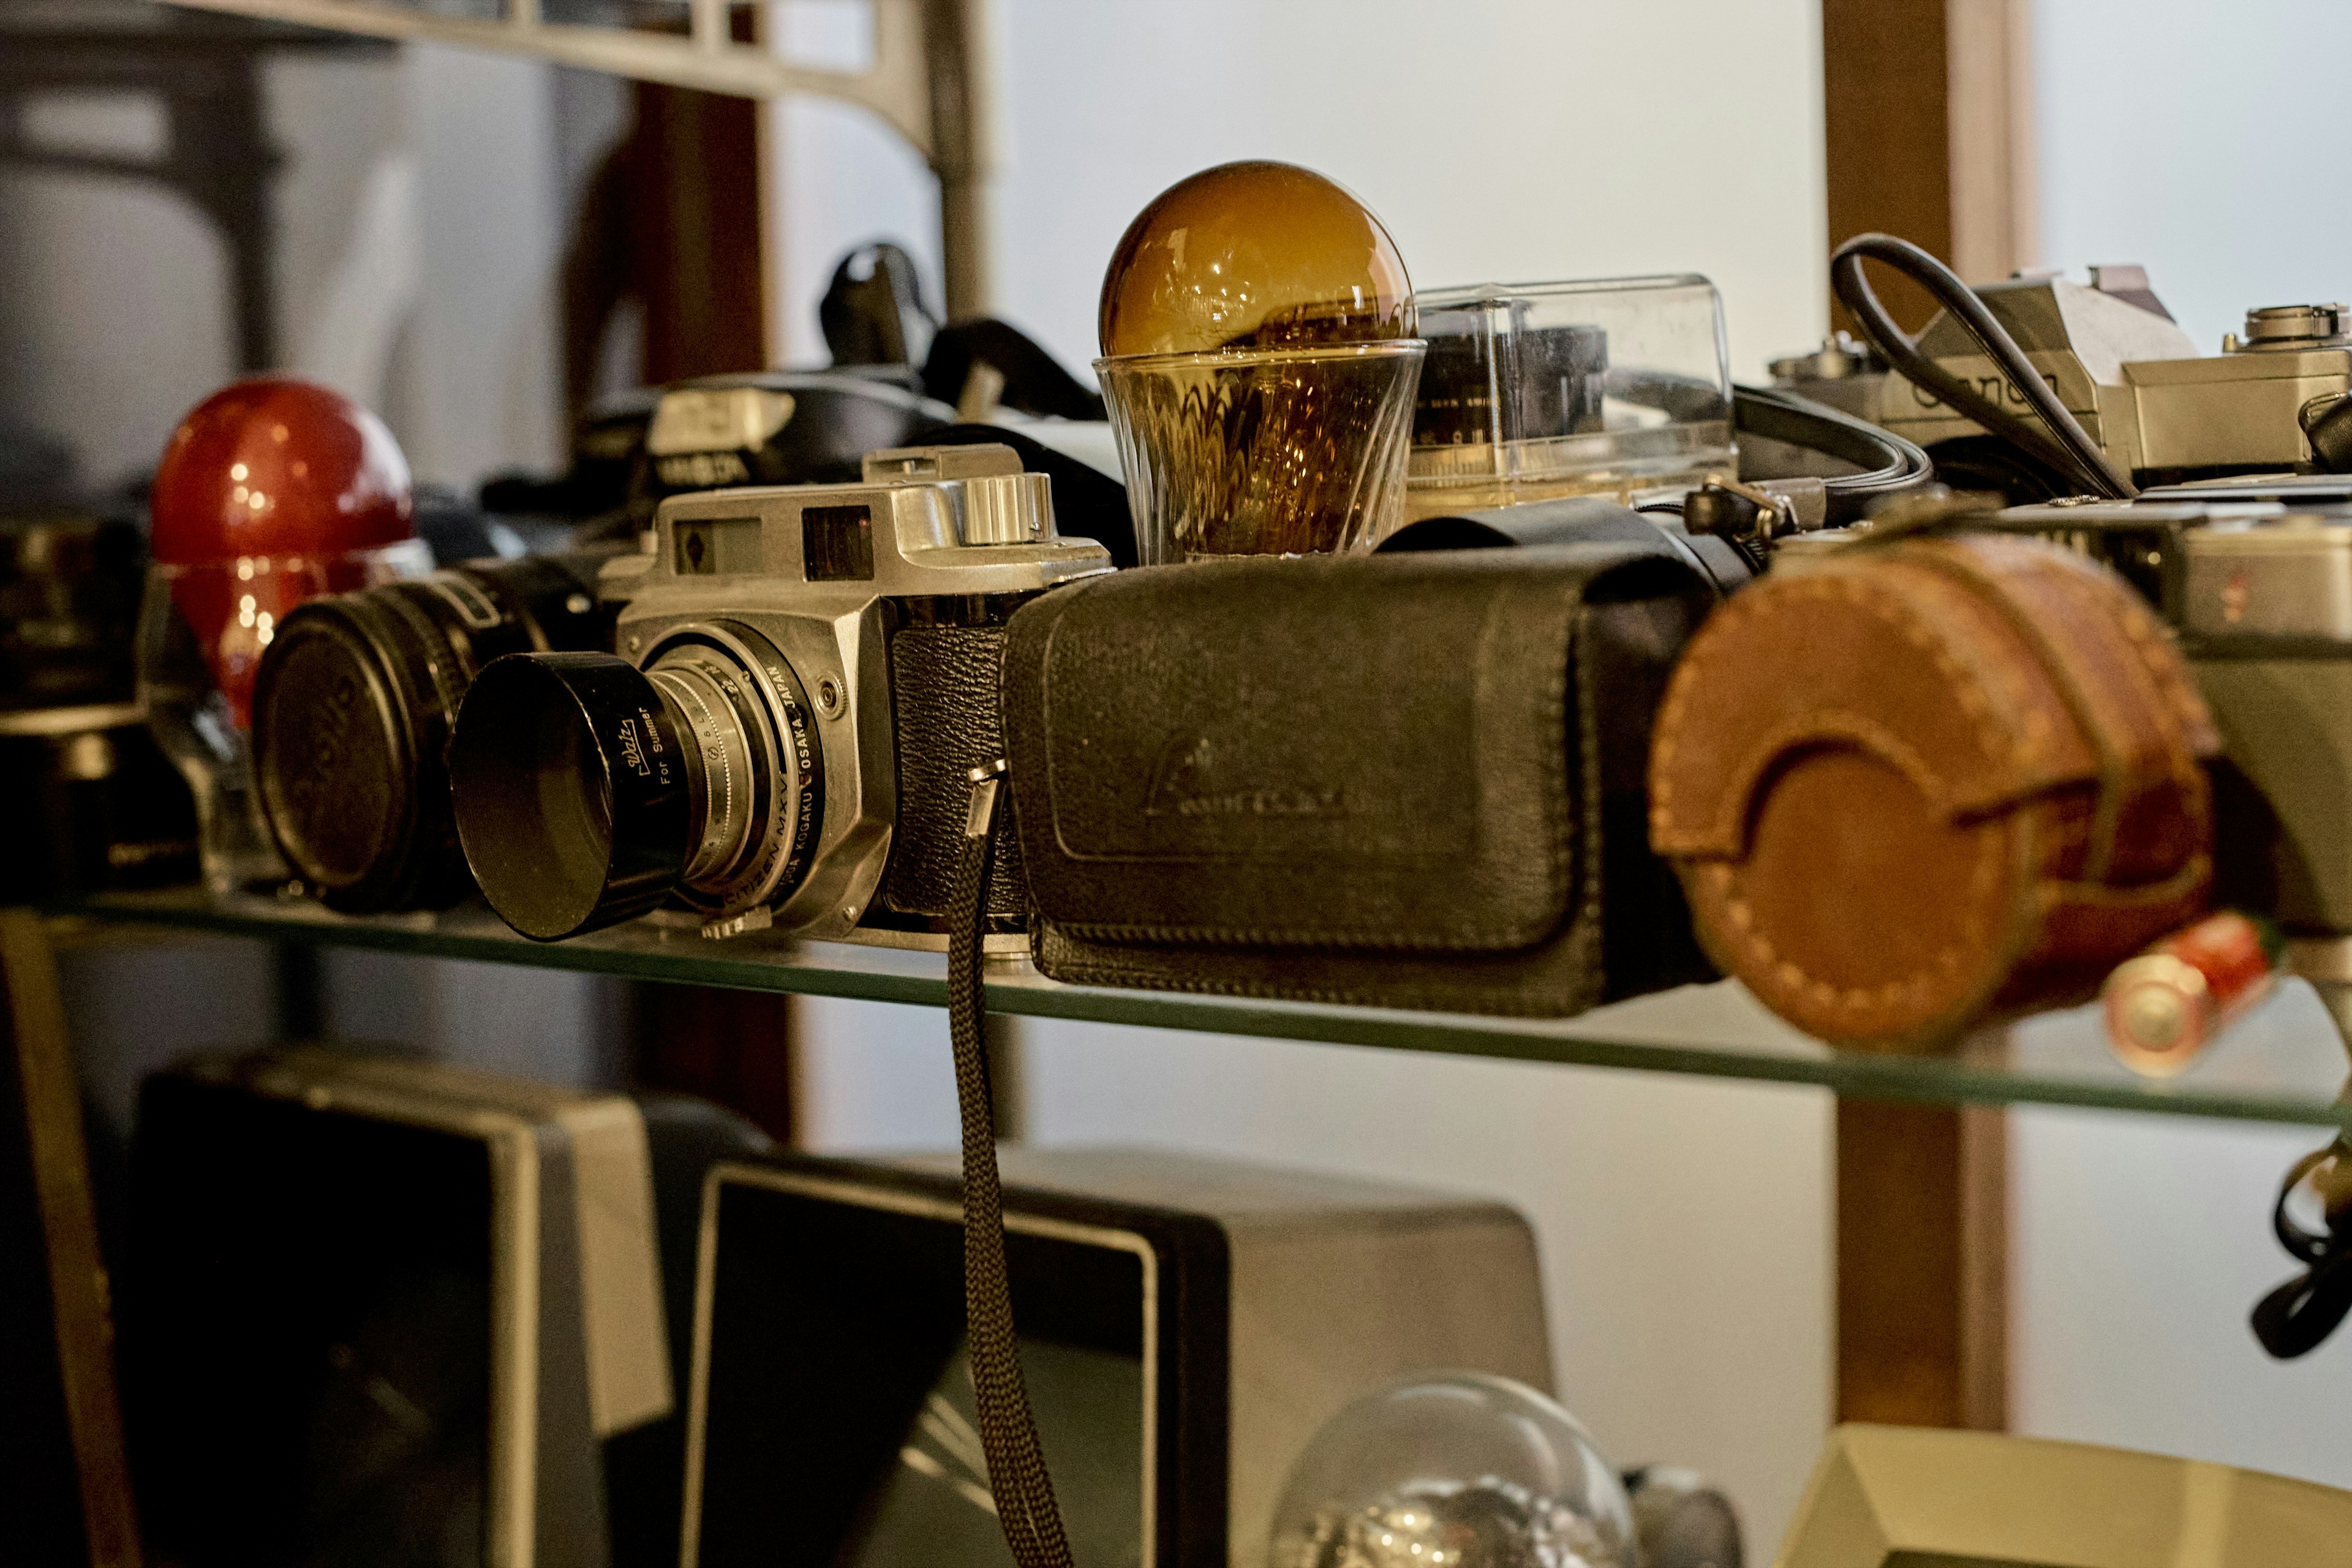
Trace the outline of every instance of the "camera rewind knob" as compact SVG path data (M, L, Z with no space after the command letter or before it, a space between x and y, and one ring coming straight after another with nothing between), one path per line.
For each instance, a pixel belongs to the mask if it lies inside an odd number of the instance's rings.
M967 546L1033 543L1055 538L1050 478L1045 474L1025 472L970 478L962 480L961 542Z

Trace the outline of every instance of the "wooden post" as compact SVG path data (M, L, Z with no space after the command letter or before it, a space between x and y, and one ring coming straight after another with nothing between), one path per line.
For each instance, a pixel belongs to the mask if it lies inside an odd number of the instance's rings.
M0 1253L7 1267L0 1284L0 1557L29 1563L88 1562L94 1568L139 1568L142 1559L116 1384L109 1288L98 1239L79 1091L53 952L40 918L26 910L0 910L0 1022L9 1036L0 1067Z
M1998 1429L2007 1425L2007 1112L1843 1100L1837 1110L1837 1412L1840 1419ZM1868 230L1889 232L1921 244L1972 282L1994 281L2033 261L2032 146L2025 0L1822 0L1829 245ZM1874 277L1896 320L1916 331L1933 312L1925 291L1882 270Z
M1828 237L1832 247L1856 234L1877 229L1910 239L1943 259L1971 284L2000 280L2036 259L2029 19L2024 0L1822 0ZM1906 279L1880 275L1881 294L1900 323L1916 331L1933 312L1927 295Z
M2006 1349L2007 1113L2000 1108L1965 1109L1842 1100L1837 1110L1837 1413L1839 1420L1999 1430L2007 1425Z

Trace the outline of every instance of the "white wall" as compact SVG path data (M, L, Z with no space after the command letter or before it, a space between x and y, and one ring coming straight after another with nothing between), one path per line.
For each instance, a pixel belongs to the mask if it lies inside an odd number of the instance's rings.
M2352 50L2352 8L2333 0L2270 0L2224 6L2187 0L2035 0L2035 40L2042 265L2074 268L2118 260L2146 263L2157 292L2208 354L2252 306L2352 299L2352 209L2317 162L2342 134L2326 66Z
M2291 1363L2270 1359L2246 1325L2252 1303L2299 1271L2271 1236L2271 1205L2283 1174L2301 1156L2328 1141L2320 1129L2246 1127L2154 1117L2038 1110L2014 1113L2013 1427L2024 1433L2189 1456L2352 1487L2352 1331Z
M441 47L415 45L393 54L280 57L264 70L266 125L288 158L278 174L278 329L282 364L326 379L387 415L419 478L466 488L491 470L521 462L553 467L566 457L553 281L562 242L556 127L550 67ZM84 479L107 485L152 465L178 416L236 372L226 257L211 226L173 193L151 184L0 168L0 416L64 438L81 451ZM48 145L152 156L163 147L163 123L152 102L132 95L52 94L37 102L26 132Z
M405 419L400 433L418 475L467 488L492 470L519 464L547 469L562 467L571 445L562 423L556 273L562 244L551 71L535 63L453 49L414 47L405 51L403 88L406 136L419 164L422 300L430 302L414 316L412 381L400 401Z
M769 104L767 262L770 269L771 360L778 364L821 365L830 362L816 317L816 304L844 252L868 239L892 239L908 250L921 267L928 306L936 314L944 310L938 187L922 157L876 115L836 100L801 95ZM860 0L787 0L775 7L776 35L784 52L804 64L825 68L859 71L871 64L871 15Z
M1826 325L1818 11L1799 0L1669 0L1636 6L1591 1L1474 0L1440 8L1402 0L1192 0L1181 5L995 0L995 49L1001 70L994 219L995 308L1080 371L1097 353L1095 316L1103 268L1123 228L1150 197L1188 173L1238 157L1277 157L1319 168L1359 193L1391 229L1417 287L1700 270L1725 292L1735 374L1760 378L1764 359L1818 341ZM931 263L932 302L938 303L936 189L870 115L824 102L789 100L775 112L777 297L794 360L820 354L813 307L835 258L858 240L890 234ZM793 52L829 64L861 58L856 8L823 0L798 0L781 8Z
M2270 1362L2245 1326L2252 1303L2294 1271L2268 1232L2270 1202L2287 1166L2326 1139L2322 1132L2039 1110L2015 1115L2013 1416L2021 1431L2183 1453L2352 1485L2352 1332L2292 1364ZM2042 266L2141 261L2159 295L2208 353L2250 306L2352 298L2352 209L2311 161L2342 132L2322 63L2352 54L2352 9L2335 0L2276 0L2219 8L2185 0L2037 0L2035 41Z
M226 257L207 223L161 186L0 168L0 419L31 427L77 448L84 480L107 485L155 463L170 429L190 404L228 374L235 360ZM143 100L109 95L56 100L28 118L27 136L64 148L153 155L163 144L161 119ZM126 320L139 330L111 330Z
M1818 341L1825 326L1818 16L1809 0L1683 0L1641 6L1496 0L1436 8L1398 0L1199 0L1181 6L998 0L1002 131L995 222L996 309L1079 368L1093 357L1100 275L1120 231L1150 196L1190 172L1228 159L1270 155L1318 167L1356 190L1391 226L1417 286L1698 269L1724 289L1736 374L1759 375L1764 357ZM1767 1560L1801 1487L1831 1409L1827 1097L1801 1091L1023 1020L1030 1133L1043 1142L1138 1141L1500 1194L1530 1215L1542 1245L1560 1391L1615 1458L1696 1464L1726 1480L1748 1512L1754 1560ZM956 1133L943 1022L935 1014L825 1001L802 1012L811 1140L823 1147L950 1145ZM814 345L813 303L838 251L930 209L927 179L890 169L880 132L851 111L792 105L774 121L784 261L776 284L794 346ZM935 229L908 234L919 257L934 255Z

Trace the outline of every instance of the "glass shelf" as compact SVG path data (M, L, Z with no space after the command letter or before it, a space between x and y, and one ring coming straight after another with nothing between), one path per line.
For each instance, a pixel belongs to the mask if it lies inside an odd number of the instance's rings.
M2106 1052L2091 1009L2050 1014L1973 1037L1954 1054L1916 1058L1838 1051L1787 1028L1732 983L1680 988L1562 1020L1520 1019L1069 986L1039 976L1024 957L992 958L987 984L990 1009L1010 1015L1823 1087L1852 1097L1948 1103L2035 1103L2352 1128L2352 1106L2344 1101L2351 1058L2320 999L2305 983L2289 980L2180 1078L2160 1082L2134 1076ZM763 933L715 942L656 917L563 942L541 944L519 937L480 905L436 915L344 918L306 901L215 897L194 890L99 896L60 910L68 919L188 929L226 935L580 971L637 980L944 1006L944 955L874 946L797 942Z

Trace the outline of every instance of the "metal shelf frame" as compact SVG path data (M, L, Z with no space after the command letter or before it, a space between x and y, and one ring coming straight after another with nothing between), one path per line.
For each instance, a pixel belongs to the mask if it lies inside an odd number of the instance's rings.
M735 40L731 0L685 0L688 32L546 20L541 0L501 0L498 17L452 15L427 5L383 0L165 0L177 6L383 39L429 42L514 54L561 65L680 88L754 99L811 93L856 105L873 113L924 157L940 181L947 311L951 320L985 313L989 305L987 185L990 162L990 98L984 68L985 0L863 0L873 17L874 58L863 71L828 69L793 62L763 39L756 8L752 42Z

